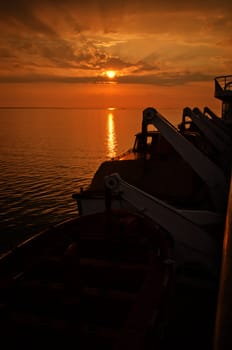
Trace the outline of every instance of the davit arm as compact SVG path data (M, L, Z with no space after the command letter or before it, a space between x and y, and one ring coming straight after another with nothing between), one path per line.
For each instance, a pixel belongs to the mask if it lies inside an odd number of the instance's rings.
M175 242L189 250L191 256L195 256L197 260L209 265L214 261L218 253L218 245L215 241L199 224L218 223L223 219L220 214L208 212L197 212L193 213L192 211L179 210L135 187L126 182L117 173L105 177L105 188L111 193L120 194L121 199L128 203L138 211L169 232Z
M220 168L189 141L164 117L156 110L153 108L148 108L143 111L143 131L146 131L147 125L152 124L159 130L162 135L173 147L180 155L202 179L208 186L210 191L211 197L215 207L218 211L222 211L225 209L227 202L228 182L221 168Z

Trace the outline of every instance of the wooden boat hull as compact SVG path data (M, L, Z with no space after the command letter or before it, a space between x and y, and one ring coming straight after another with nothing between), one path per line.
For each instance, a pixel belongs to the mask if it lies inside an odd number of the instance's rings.
M113 211L109 213L103 213L86 216L62 223L37 235L4 256L0 261L0 278L1 330L7 338L13 333L24 342L32 336L44 341L48 337L56 342L63 339L84 341L86 349L128 349L133 343L133 349L144 349L147 341L157 342L166 317L167 308L172 290L174 267L172 259L172 241L167 233L160 229L152 222L137 214L133 214L127 211Z

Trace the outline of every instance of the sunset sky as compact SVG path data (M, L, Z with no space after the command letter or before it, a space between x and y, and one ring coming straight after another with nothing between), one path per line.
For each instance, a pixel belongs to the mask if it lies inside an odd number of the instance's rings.
M142 108L148 106L174 108L181 106L217 106L219 102L213 97L214 89L213 77L232 73L232 0L212 0L165 0L51 0L7 0L0 3L0 27L1 31L0 42L0 106L77 107L105 108L110 107L131 107ZM111 78L107 77L107 71L115 71L115 77Z

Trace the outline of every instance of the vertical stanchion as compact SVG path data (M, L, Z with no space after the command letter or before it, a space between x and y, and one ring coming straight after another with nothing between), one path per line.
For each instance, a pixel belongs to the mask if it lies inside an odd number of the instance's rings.
M215 326L214 345L213 350L232 350L232 177L231 175L230 189L229 193L224 236L222 255L221 271L219 285L219 290Z

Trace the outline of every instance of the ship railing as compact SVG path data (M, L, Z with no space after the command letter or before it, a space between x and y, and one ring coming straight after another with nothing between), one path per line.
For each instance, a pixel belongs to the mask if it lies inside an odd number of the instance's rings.
M232 75L229 75L225 76L221 76L215 77L215 82L217 82L221 88L222 90L227 91L232 91Z
M214 96L219 99L223 101L225 104L225 102L228 103L228 101L231 105L232 93L232 75L227 75L229 76L224 76L216 77L215 80L215 91Z
M232 75L228 75L226 76L220 76L215 78L215 91L214 96L222 101L222 119L230 123L231 125L232 119Z
M121 154L111 158L111 161L114 161L119 160L125 157L134 152L134 150L135 149L131 148L126 151L122 153Z

